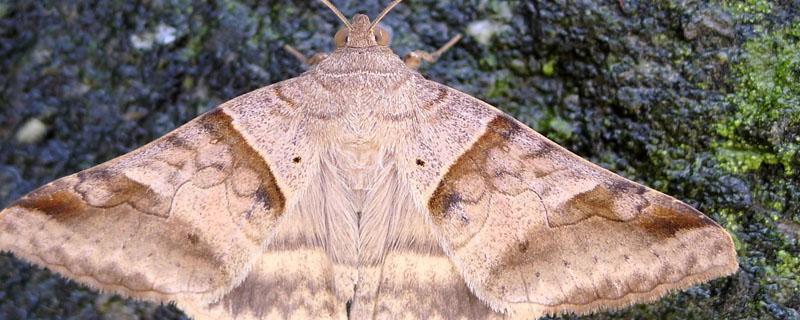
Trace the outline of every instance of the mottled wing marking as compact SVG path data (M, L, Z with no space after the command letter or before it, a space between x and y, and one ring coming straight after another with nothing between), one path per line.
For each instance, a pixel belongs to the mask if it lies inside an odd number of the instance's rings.
M197 319L234 319L238 320L291 319L347 319L346 304L338 299L334 293L331 262L323 250L316 248L294 247L272 248L259 259L243 282L224 296L217 302L206 306L194 307L189 311Z
M448 95L448 90L443 87L436 87L435 90L432 90L431 93L435 92L435 96L429 97L420 97L420 102L422 103L420 107L423 110L428 111L433 109L447 99ZM425 92L424 95L429 93Z
M342 117L345 112L347 104L352 102L345 100L338 90L321 85L326 82L320 82L316 75L306 74L274 85L270 87L270 94L276 98L279 106L286 106L286 108L273 108L281 111L285 114L294 112L302 114L306 120L318 120L324 122ZM256 95L261 94L257 91L250 93ZM254 131L253 134L259 134Z
M259 256L273 226L284 210L286 200L267 164L232 126L232 120L223 109L217 109L183 126L166 136L128 154L82 172L58 180L33 191L0 213L0 248L93 287L138 298L201 304L215 300L243 279L253 260Z
M415 250L390 250L380 265L360 269L359 286L351 310L350 319L494 319L501 319L502 315L494 312L470 291L463 278L447 256L442 251L428 252L419 252Z
M654 300L670 290L679 289L734 272L738 266L731 238L720 226L691 207L670 197L632 182L579 158L511 118L476 100L452 91L457 107L444 105L440 109L459 109L463 113L471 113L476 109L492 110L493 115L487 120L483 113L461 116L465 127L485 120L485 127L473 134L476 138L460 155L455 156L431 192L426 204L436 233L441 236L443 245L476 295L496 309L507 311L515 315L533 317L564 312L588 313L599 309L620 308L634 303ZM442 126L431 129L445 136L456 125ZM431 110L431 117L446 120L435 110ZM430 187L421 184L418 189L423 192Z
M183 304L182 308L199 320L212 319L260 320L269 319L347 319L346 301L352 298L355 277L349 274L356 268L354 261L348 261L349 254L340 251L354 249L355 240L340 241L330 238L335 236L348 238L347 233L331 226L331 222L343 222L327 220L325 213L335 208L318 201L326 198L305 196L302 202L287 211L273 228L274 236L270 239L261 255L246 278L241 283L215 303L208 305ZM310 184L313 188L329 188L314 191L310 194L324 194L333 197L337 195L335 189L322 182L330 178L324 174L314 174L315 181Z
M359 247L358 282L350 311L350 319L491 319L499 316L477 299L449 259L442 250L437 239L426 225L427 216L415 206L410 190L403 180L400 170L394 166L386 166L375 178L365 198L366 202L359 221L360 242Z
M278 99L289 107L293 109L297 107L297 104L294 99L293 99L289 96L283 92L283 88L282 85L274 85L272 88L272 92Z

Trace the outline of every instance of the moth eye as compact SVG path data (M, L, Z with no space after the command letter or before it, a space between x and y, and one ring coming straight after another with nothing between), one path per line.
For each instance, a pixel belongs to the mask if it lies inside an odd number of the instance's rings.
M346 44L349 33L349 30L346 28L342 28L335 34L334 39L334 43L336 48L344 47Z
M373 30L374 36L375 34L376 41L379 45L386 46L388 46L390 41L390 37L388 33L382 28L381 27L377 27Z

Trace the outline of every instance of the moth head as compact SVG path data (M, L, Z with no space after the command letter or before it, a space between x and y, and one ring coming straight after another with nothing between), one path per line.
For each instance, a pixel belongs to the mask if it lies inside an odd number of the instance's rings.
M371 22L368 16L362 14L358 14L353 17L352 22L347 20L341 12L328 0L320 0L327 6L328 6L345 25L334 35L334 43L336 48L349 47L353 47L388 46L390 42L389 32L377 25L392 8L403 0L394 0L391 4L387 6L375 20Z
M379 45L382 46L388 46L390 42L390 36L386 30L379 26L372 26L367 15L359 14L354 17L351 25L352 28L343 27L334 35L334 43L336 48L347 47L366 47Z

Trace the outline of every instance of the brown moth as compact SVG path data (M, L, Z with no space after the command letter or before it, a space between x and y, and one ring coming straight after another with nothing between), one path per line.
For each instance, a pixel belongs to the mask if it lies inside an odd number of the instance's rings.
M693 208L669 196L620 177L573 154L490 105L439 83L428 81L415 70L421 60L433 61L458 38L432 54L416 51L402 60L388 47L390 37L376 23L401 0L396 0L373 21L361 14L348 21L329 1L323 0L346 25L335 36L336 51L307 60L314 65L303 75L237 97L153 142L113 160L45 185L22 198L0 213L0 249L97 289L140 299L173 302L195 319L448 319L531 318L567 312L582 314L652 301L669 292L735 272L738 267L732 239L723 228Z

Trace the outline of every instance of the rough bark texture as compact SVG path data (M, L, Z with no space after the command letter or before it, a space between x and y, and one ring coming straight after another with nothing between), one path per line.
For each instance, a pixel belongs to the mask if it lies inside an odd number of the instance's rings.
M557 142L596 163L697 206L733 233L742 267L738 274L670 296L656 303L588 317L594 319L800 319L800 247L800 28L800 6L797 1L731 0L706 2L688 0L470 1L408 0L396 8L384 21L399 55L418 48L433 50L459 31L468 36L437 63L421 70L430 78L462 90L509 112ZM0 6L0 207L50 180L93 166L150 141L225 100L267 84L298 75L304 68L280 47L289 43L305 53L330 49L339 23L329 10L312 0L192 2L179 0L129 1L1 1ZM124 319L129 318L184 319L175 308L99 294L3 254L0 258L0 318ZM361 11L373 16L389 1L334 1L348 17Z

